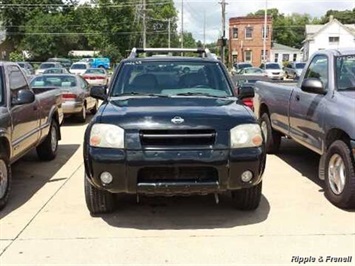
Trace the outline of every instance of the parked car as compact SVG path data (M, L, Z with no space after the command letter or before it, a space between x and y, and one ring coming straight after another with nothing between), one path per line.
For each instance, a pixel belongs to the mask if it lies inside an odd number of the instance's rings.
M57 153L58 141L61 137L60 130L60 125L63 119L63 115L61 107L61 96L59 92L53 88L46 91L34 91L29 85L27 80L17 63L6 62L0 62L0 209L4 208L9 198L12 180L11 171L11 166L14 162L22 157L33 148L35 148L40 159L46 161L54 159Z
M101 57L97 58L85 58L80 61L86 62L90 64L92 68L102 68L106 69L106 70L110 68L110 59L106 57Z
M69 70L70 73L80 75L84 74L84 73L87 69L91 68L91 65L89 63L85 62L77 62L72 64Z
M87 111L89 111L93 114L95 114L98 108L98 101L90 96L90 92L91 86L81 77L77 75L69 74L47 74L43 75L40 75L34 78L31 82L31 86L36 87L47 87L54 86L60 89L63 101L62 107L64 115L75 115L80 122L85 122L87 117Z
M299 79L306 64L305 62L290 62L284 67L284 71L285 75L286 78Z
M67 69L65 68L51 68L44 70L45 71L41 74L62 74L69 73Z
M262 63L260 66L260 68L264 70L269 78L279 80L283 80L284 78L284 72L278 63L275 63L270 62L266 63Z
M254 67L246 67L242 69L241 69L238 74L243 75L261 76L266 76L266 77L268 76L266 72L263 69Z
M245 68L249 67L253 67L253 65L249 62L240 62L238 63L234 63L233 65L232 72L231 70L232 74L232 75L239 74L240 71Z
M103 68L88 68L82 75L82 76L89 84L94 85L103 85L107 86L109 82L109 77L107 71Z
M41 63L39 67L35 72L36 75L42 74L46 69L53 68L63 68L63 67L60 63L56 62L43 62L45 63Z
M35 73L35 71L32 65L28 62L16 62L20 67L27 70L27 73L29 73L29 75L34 75Z
M265 165L265 155L261 129L251 111L238 100L251 95L241 92L238 99L234 91L234 86L224 65L219 61L206 49L138 49L134 48L128 58L122 61L115 72L107 94L104 86L95 87L90 91L93 97L104 101L86 129L84 143L85 178L84 180L86 204L91 214L113 211L115 207L115 193L126 193L139 195L169 195L214 194L217 202L219 193L229 191L233 196L233 201L238 208L246 210L253 210L257 208L261 199L262 177ZM139 53L161 53L173 51L180 53L186 51L206 54L205 58L197 58L174 56L140 58ZM175 70L181 66L199 66L200 71L193 73L181 73ZM156 69L147 73L146 69Z
M72 64L72 60L65 58L50 58L46 61L49 62L59 62L64 68L68 69L70 68Z
M34 76L35 75L32 75L28 69L20 67L21 71L22 70L28 81L29 82L31 81Z
M293 139L297 142L320 155L319 174L320 179L325 180L325 195L335 205L342 208L355 208L355 100L355 48L332 50L321 50L312 55L303 72L297 85L291 86L261 82L257 82L255 86L254 109L256 115L259 119L266 141L266 148L269 153L276 153L279 149L282 135Z

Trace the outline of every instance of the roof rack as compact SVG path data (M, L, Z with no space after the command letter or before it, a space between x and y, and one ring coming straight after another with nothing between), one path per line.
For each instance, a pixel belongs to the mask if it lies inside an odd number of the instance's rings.
M207 58L212 59L218 59L215 55L211 53L209 49L205 48L155 48L133 48L128 58L135 58L139 57L139 54L150 53L185 53L187 52L192 53L196 53Z

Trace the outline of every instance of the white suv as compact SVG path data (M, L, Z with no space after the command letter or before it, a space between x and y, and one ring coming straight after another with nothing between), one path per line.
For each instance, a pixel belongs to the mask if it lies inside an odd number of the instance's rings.
M279 64L277 63L267 62L269 63L262 63L260 67L262 69L266 72L269 78L274 79L283 80L284 78L284 72Z

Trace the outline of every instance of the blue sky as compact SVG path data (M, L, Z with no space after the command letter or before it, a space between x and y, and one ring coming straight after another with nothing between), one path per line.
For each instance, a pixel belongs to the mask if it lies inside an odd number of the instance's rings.
M221 16L222 13L220 4L217 4L222 0L184 0L184 31L192 32L195 39L203 41L204 13L206 13L206 42L216 41L219 35L220 36L222 27ZM307 13L314 17L319 17L325 14L327 10L331 9L336 10L343 10L355 8L355 0L273 0L267 0L268 8L278 8L281 13L287 14L298 13L302 14ZM226 8L226 30L228 26L229 17L243 16L251 12L266 8L265 7L266 0L225 0L228 4ZM179 19L180 21L181 0L174 0L175 5L179 12ZM179 30L181 25L179 21Z

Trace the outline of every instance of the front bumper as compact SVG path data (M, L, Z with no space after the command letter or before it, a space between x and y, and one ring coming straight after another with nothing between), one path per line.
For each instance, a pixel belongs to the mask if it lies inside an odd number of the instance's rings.
M150 194L160 194L164 195L169 194L173 195L178 194L204 194L250 187L260 183L265 166L266 156L263 148L253 148L229 150L145 150L139 151L97 148L86 146L84 152L85 167L86 175L92 185L100 189L108 190L113 193ZM196 169L203 168L213 169L215 175L213 180L195 181L189 181L182 179L151 181L141 181L140 177L142 172L148 169L157 169L161 167L171 170L173 172L177 169L187 169L192 168ZM105 171L111 173L113 180L109 185L103 185L99 177ZM245 170L250 170L253 174L253 179L247 183L242 182L240 177Z

